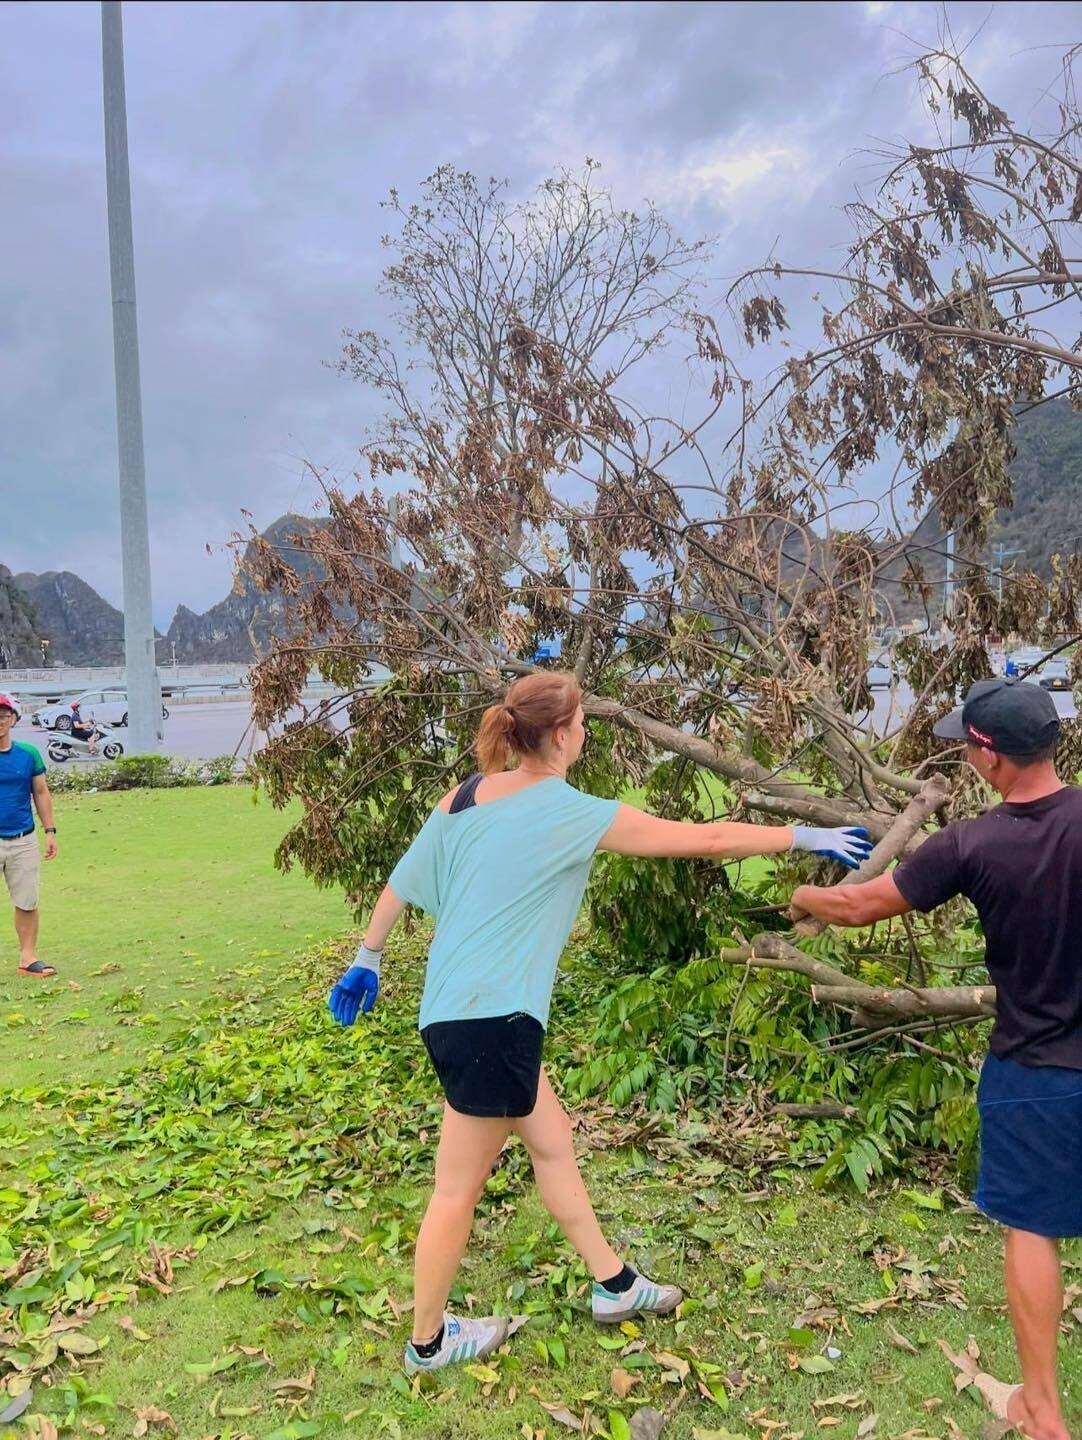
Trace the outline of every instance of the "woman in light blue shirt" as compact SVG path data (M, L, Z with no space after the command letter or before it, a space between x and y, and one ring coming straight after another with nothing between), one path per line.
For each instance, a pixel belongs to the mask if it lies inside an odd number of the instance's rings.
M586 739L579 687L572 675L548 672L517 679L503 703L486 710L475 747L481 769L439 803L393 872L374 908L361 951L329 998L334 1018L347 1026L376 1002L382 948L407 904L415 904L436 919L418 1023L446 1100L432 1196L415 1245L414 1331L404 1358L408 1371L428 1370L490 1354L507 1338L507 1321L494 1316L469 1321L445 1313L446 1302L472 1227L474 1208L507 1137L516 1133L528 1148L542 1200L593 1273L592 1314L601 1323L618 1323L637 1313L669 1313L682 1301L682 1291L639 1275L615 1253L600 1228L575 1159L570 1122L540 1063L556 969L583 896L593 856L600 849L636 856L736 859L800 849L833 856L855 867L871 850L866 832L720 823L695 824L658 819L628 805L583 794L565 781Z

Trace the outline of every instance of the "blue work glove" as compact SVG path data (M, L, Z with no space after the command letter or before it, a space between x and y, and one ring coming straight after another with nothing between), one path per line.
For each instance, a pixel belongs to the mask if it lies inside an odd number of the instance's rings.
M857 869L871 853L873 845L868 831L862 827L817 828L793 825L793 840L790 848L793 852L804 851L836 860L851 869Z
M372 950L362 944L356 955L354 962L331 991L328 1003L329 1010L336 1021L343 1026L353 1026L359 1010L366 1014L372 1010L378 994L381 952Z

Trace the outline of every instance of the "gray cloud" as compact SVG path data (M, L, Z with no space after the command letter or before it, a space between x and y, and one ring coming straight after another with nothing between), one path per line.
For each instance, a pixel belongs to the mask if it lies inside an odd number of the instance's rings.
M261 524L314 499L303 461L348 471L373 402L323 363L336 357L341 328L380 324L380 200L392 184L405 192L444 160L509 178L524 193L553 165L595 156L624 204L655 198L686 233L718 235L711 289L779 241L779 253L828 256L846 236L840 206L868 171L853 153L871 138L910 134L918 120L912 77L888 73L941 23L934 4L505 4L141 3L126 6L128 91L156 615L164 623L179 600L201 609L229 585L229 560L203 551L238 527L242 506ZM4 500L0 560L16 569L75 568L113 601L120 597L97 5L49 3L0 6L5 40L0 63L0 192L5 196L0 293L0 487ZM1025 103L1052 74L1054 46L1077 36L1078 4L954 5L951 23L973 40L973 63L1008 102ZM667 382L678 395L683 379L675 369Z

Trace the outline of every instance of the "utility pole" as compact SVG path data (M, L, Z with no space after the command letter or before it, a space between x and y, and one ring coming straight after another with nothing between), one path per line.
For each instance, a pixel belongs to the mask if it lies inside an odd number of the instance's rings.
M116 395L124 611L125 671L127 692L129 748L134 754L158 751L162 737L161 696L154 649L149 539L144 458L124 72L121 0L102 0L103 100Z
M944 593L944 615L945 619L950 617L953 611L954 591L955 541L954 531L950 531L946 536L946 563Z
M1002 603L1003 593L1003 562L1007 557L1023 553L1023 547L1008 548L1003 542L997 542L992 546L997 592L997 603Z

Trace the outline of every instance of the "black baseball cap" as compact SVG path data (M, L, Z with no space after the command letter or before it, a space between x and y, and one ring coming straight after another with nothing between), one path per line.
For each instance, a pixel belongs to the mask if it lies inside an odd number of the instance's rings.
M1011 678L977 681L969 690L962 705L944 716L932 729L937 738L974 744L1006 756L1027 756L1053 745L1058 738L1060 729L1058 713L1051 695L1039 685Z

